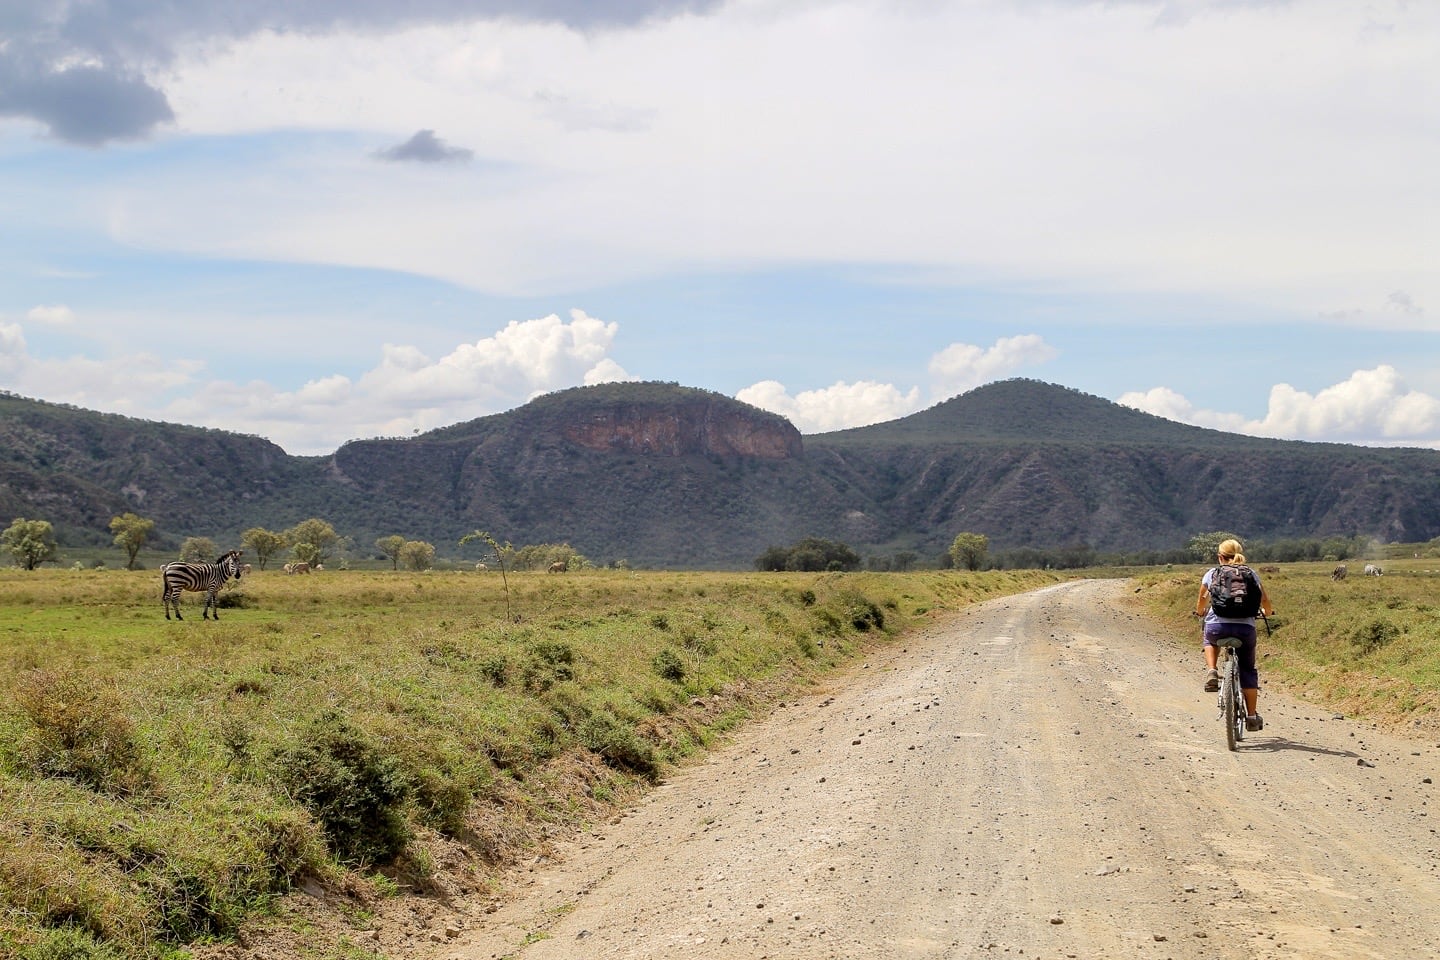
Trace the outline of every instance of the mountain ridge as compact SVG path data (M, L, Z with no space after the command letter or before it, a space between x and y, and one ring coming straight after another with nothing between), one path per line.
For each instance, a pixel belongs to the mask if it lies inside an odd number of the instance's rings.
M350 440L328 456L294 457L264 438L103 414L6 395L0 399L0 512L52 520L72 538L107 544L109 517L128 509L152 518L166 541L201 535L231 543L250 525L280 530L312 515L328 519L364 555L376 537L396 533L446 548L469 530L485 528L514 543L567 542L599 563L623 558L635 565L706 568L746 566L767 547L812 535L843 540L865 553L906 551L935 556L962 530L985 533L995 549L1081 544L1109 551L1174 548L1199 531L1230 529L1261 540L1359 534L1385 540L1427 540L1440 534L1440 451L1262 439L1179 424L1059 385L1019 379L991 383L896 421L804 436L787 419L714 392L659 382L603 384L555 391L515 408L408 437Z

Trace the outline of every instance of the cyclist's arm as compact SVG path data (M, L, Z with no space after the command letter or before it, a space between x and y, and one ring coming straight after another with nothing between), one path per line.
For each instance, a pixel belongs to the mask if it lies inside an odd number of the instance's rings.
M1261 588L1261 612L1266 616L1273 616L1275 611L1265 588L1262 583Z
M1194 616L1204 616L1207 611L1208 613L1210 597L1208 588L1202 583L1199 589L1199 592L1193 612ZM1262 604L1263 602L1263 588L1262 586Z

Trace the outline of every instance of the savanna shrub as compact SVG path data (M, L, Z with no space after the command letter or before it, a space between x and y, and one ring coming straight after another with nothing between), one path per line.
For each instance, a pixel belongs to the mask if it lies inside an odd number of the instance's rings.
M295 744L277 751L271 761L275 778L292 799L310 811L320 823L334 856L343 863L379 864L392 862L405 848L411 835L403 811L412 789L397 759L387 754L341 716L332 712L315 719L302 731Z
M576 731L577 738L584 746L598 754L610 765L652 777L657 772L657 761L653 745L637 735L633 728L607 711L596 711L580 722Z
M144 788L150 779L133 726L117 696L108 687L96 687L92 679L65 672L38 669L22 679L15 689L15 701L34 726L20 747L23 760L38 775L70 779L98 791L128 796Z
M665 649L658 652L652 659L652 668L657 675L666 680L674 682L682 682L686 672L684 663L674 651L669 649Z
M556 641L541 641L530 647L530 659L523 671L523 683L526 691L541 692L548 690L556 683L567 681L574 678L573 664L574 656L573 648L567 643Z
M857 631L865 632L871 629L881 630L884 626L884 613L878 605L859 594L845 594L840 599L843 605L844 616Z
M479 663L478 668L480 675L497 688L502 688L507 684L509 669L509 663L507 657L503 654L497 654L486 658Z
M1384 619L1376 618L1358 627L1349 636L1350 645L1361 655L1375 652L1387 645L1399 636L1401 630L1393 623Z

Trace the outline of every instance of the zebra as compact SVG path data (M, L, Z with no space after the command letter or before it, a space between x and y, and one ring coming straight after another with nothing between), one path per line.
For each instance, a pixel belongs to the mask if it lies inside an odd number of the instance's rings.
M210 619L210 612L214 609L214 619L218 621L217 593L232 578L239 579L241 575L241 566L238 561L243 551L235 550L222 555L215 563L206 563L179 561L167 563L161 568L163 585L162 600L167 620L171 619L170 611L173 606L176 619L183 620L179 606L179 598L182 591L206 592L207 596L202 612L202 619Z

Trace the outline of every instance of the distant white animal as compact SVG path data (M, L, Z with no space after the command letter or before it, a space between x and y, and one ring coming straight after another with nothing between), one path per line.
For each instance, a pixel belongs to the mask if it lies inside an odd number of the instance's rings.
M286 563L283 569L286 574L310 574L310 565L305 562Z
M1380 566L1372 564L1368 564L1364 567L1363 574L1367 576L1375 576L1377 577L1383 575L1383 571Z
M240 568L241 573L248 575L252 572L252 568L251 564L246 563L241 565Z
M483 562L477 562L475 565L475 571L480 572L488 571L488 565Z

